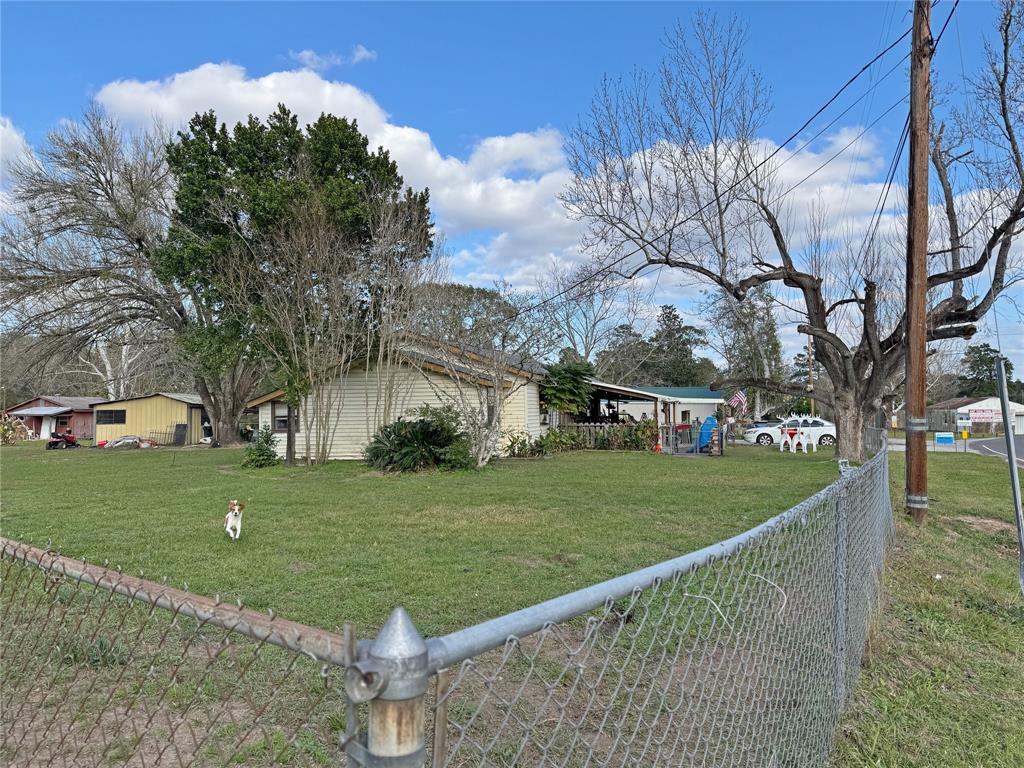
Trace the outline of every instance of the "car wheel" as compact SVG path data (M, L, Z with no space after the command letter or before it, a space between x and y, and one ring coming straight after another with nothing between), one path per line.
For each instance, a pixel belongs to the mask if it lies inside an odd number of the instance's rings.
M836 438L831 435L823 435L819 440L819 444L823 446L834 446L836 443Z
M763 433L756 438L756 441L759 445L766 446L773 444L773 439L771 435L766 433Z

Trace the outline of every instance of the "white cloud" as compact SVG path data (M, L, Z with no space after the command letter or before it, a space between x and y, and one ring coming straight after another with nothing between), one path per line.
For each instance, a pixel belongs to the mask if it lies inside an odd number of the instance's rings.
M485 231L476 247L463 252L455 262L463 265L462 277L486 282L499 274L520 283L532 282L532 270L552 256L572 255L579 240L579 226L568 219L556 196L569 179L561 147L562 135L553 128L485 138L476 144L466 159L440 153L425 130L390 123L388 114L369 94L347 83L326 79L309 68L250 78L239 65L206 63L198 68L155 81L120 80L104 85L95 98L113 114L134 124L144 124L156 118L171 125L181 125L196 112L214 109L219 118L230 125L251 115L266 116L282 101L298 115L300 122L312 122L323 111L356 119L373 146L381 145L389 149L408 185L430 188L432 209L442 230L454 238Z
M352 50L350 57L350 63L354 65L366 61L373 61L377 59L378 55L376 51L372 50L361 44L356 44Z
M306 49L299 51L289 51L289 57L304 68L312 70L316 72L322 72L339 65L343 63L342 57L332 51L325 54L320 54L310 49Z
M19 160L31 155L31 150L23 134L8 117L0 115L0 190L5 190L9 188L9 175L11 167Z
M303 68L320 73L341 65L355 65L367 61L375 61L378 57L377 52L360 43L355 45L347 58L332 51L322 54L310 49L304 49L300 51L289 51L289 57Z
M10 185L10 171L14 164L20 160L28 158L32 154L32 150L26 141L24 135L7 116L0 115L0 212L6 212L10 205L9 193Z
M389 149L408 185L431 189L431 206L441 230L458 245L451 262L457 278L484 285L500 278L519 286L530 286L547 268L551 258L580 261L579 241L583 226L569 218L556 197L571 179L562 150L562 134L550 127L483 138L463 157L441 153L425 130L392 122L387 112L370 94L346 82L327 78L312 69L324 57L309 51L294 56L305 68L251 77L242 67L228 63L211 63L155 81L121 80L105 85L96 97L114 116L142 125L157 117L170 125L181 125L196 112L212 109L229 125L250 115L267 116L283 101L306 123L327 112L356 119L373 146L382 145ZM803 232L811 202L827 206L836 236L864 233L877 202L881 184L874 180L887 160L872 134L866 134L821 170L817 168L857 136L858 128L845 128L797 155L787 150L779 153L778 191L787 190L815 171L813 176L788 195L788 222L795 248L803 247ZM671 270L648 273L645 279L658 287L657 301L690 304L699 292L695 281ZM787 356L801 345L792 328L793 319L780 314ZM898 184L892 191L884 229L900 226L893 209L905 194ZM4 145L21 146L23 140L8 122L0 124L4 129ZM368 60L356 48L351 59ZM777 147L765 140L767 152Z

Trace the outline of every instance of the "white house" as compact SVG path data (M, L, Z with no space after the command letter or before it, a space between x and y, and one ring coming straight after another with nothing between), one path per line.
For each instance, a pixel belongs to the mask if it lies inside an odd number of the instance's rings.
M927 407L927 414L930 430L939 431L955 431L958 421L969 420L974 430L994 431L1002 428L1002 409L999 397L963 397L939 402ZM1024 405L1010 401L1010 420L1014 433L1019 435L1024 434Z
M366 446L381 426L409 413L423 405L440 406L451 403L469 386L487 386L483 383L467 384L470 373L458 383L446 366L420 359L415 362L401 362L387 373L371 369L354 369L329 386L324 398L330 411L328 431L333 431L328 454L330 459L361 459ZM506 385L510 392L504 404L501 429L504 434L525 432L535 439L542 434L538 381L543 369L508 371ZM286 448L287 406L281 399L282 391L278 390L249 401L248 408L259 408L259 426L270 425L280 436L274 448L283 457ZM296 418L295 456L304 457L306 440L301 409ZM313 408L316 404L308 399L302 408ZM311 444L315 444L315 434L311 433Z

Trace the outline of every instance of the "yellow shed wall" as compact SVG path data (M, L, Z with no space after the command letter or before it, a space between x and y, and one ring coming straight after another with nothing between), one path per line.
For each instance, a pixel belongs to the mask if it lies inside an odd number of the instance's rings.
M95 437L96 441L109 440L126 435L137 435L150 438L150 433L158 433L173 432L174 424L187 423L188 404L159 395L148 397L134 400L106 403L96 406L95 410L126 410L125 423L109 425L97 424Z

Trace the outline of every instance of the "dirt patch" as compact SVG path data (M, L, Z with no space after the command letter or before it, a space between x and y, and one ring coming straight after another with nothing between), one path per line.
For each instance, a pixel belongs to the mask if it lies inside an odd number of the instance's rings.
M1003 521L969 515L963 515L953 518L956 520L963 523L976 530L987 533L1015 533L1016 529L1014 524Z
M295 561L288 564L287 569L291 574L302 574L307 572L311 569L312 565L308 563Z

